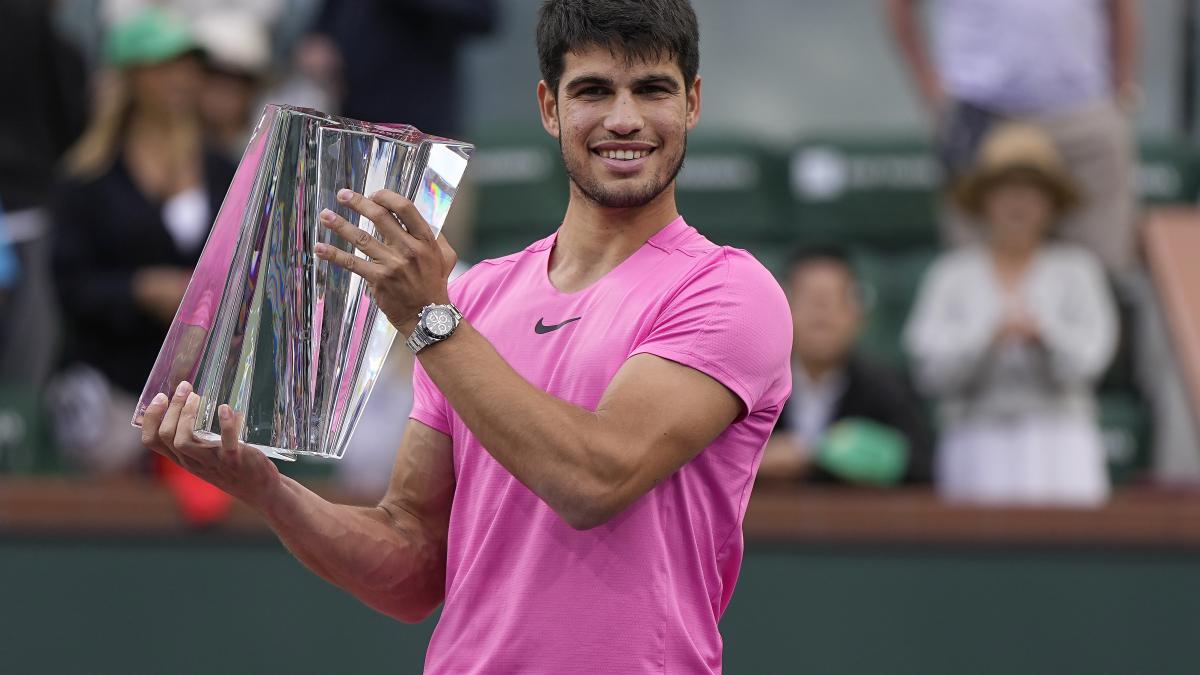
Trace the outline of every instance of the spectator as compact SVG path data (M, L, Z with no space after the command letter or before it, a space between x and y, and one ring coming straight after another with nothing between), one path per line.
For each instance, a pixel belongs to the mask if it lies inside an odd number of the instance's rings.
M58 324L51 273L47 202L56 167L62 155L82 131L86 119L85 72L81 55L58 35L52 24L52 4L39 0L9 0L3 3L3 19L0 23L0 60L9 65L0 70L0 90L5 93L5 104L0 107L0 206L3 210L3 237L0 241L0 259L4 261L3 295L0 299L0 379L40 388L52 370L58 338Z
M403 122L417 127L423 132L453 137L461 132L461 81L459 65L461 46L470 36L489 33L495 22L495 0L412 0L388 3L371 0L326 0L315 22L312 36L301 45L300 62L326 61L325 71L338 64L344 79L340 114L356 119L377 122ZM322 70L313 64L310 69Z
M194 23L193 31L206 56L205 80L200 99L200 107L206 135L213 145L234 161L241 159L260 112L260 98L270 67L271 45L266 26L251 12L226 10L201 14Z
M67 156L67 177L57 189L53 218L55 243L54 262L67 333L64 358L69 367L53 386L60 443L85 468L115 471L132 465L143 457L139 439L129 423L136 401L180 301L211 224L233 175L233 165L203 146L197 101L203 75L198 47L182 24L161 10L148 9L115 26L106 39L106 58L116 70L84 135Z
M1061 222L1061 236L1089 248L1112 273L1122 278L1136 263L1134 184L1132 180L1134 154L1127 114L1137 101L1139 91L1135 80L1137 20L1136 0L1003 0L938 0L933 4L930 22L936 45L936 58L929 58L916 16L920 0L888 0L890 24L926 105L937 121L939 151L953 180L970 162L987 127L1002 119L1034 123L1052 138L1072 174L1079 182L1084 198L1082 206ZM963 221L963 214L952 209L943 226L954 243L970 240L977 228Z
M937 458L936 480L941 493L950 500L988 503L1098 505L1109 493L1105 455L1096 419L1093 386L1113 356L1117 330L1114 305L1101 266L1087 249L1050 239L1056 225L1079 202L1079 194L1051 140L1036 127L1009 122L994 128L984 140L976 169L965 176L955 196L961 209L984 222L984 241L943 255L928 272L904 337L924 393L940 398L944 426Z
M825 482L888 482L896 478L916 482L929 480L932 449L931 435L922 405L903 379L895 373L855 352L854 346L863 326L864 310L859 286L847 255L836 249L802 251L791 263L787 287L793 316L793 391L766 449L759 474L765 478L805 478ZM852 442L833 442L840 436L847 436ZM852 432L848 434L831 433L832 429Z

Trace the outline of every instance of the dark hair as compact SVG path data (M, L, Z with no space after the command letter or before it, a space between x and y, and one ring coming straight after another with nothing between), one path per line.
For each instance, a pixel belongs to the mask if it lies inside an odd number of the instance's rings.
M542 78L557 95L566 53L594 46L607 47L615 54L624 55L629 61L654 60L668 55L676 60L683 75L685 88L690 90L699 66L698 23L689 0L545 0L540 9L536 35L539 64Z
M787 269L789 276L812 264L819 263L831 263L844 268L848 276L857 283L857 274L849 253L843 248L831 245L801 248L793 251L788 260Z

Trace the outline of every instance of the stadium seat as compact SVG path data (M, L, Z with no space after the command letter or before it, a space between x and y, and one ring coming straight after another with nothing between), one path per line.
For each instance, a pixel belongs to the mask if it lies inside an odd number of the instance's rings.
M33 474L59 471L62 467L58 455L54 452L49 427L49 421L41 398L35 390L29 387L10 383L0 385L0 474Z
M1194 144L1185 139L1164 137L1142 139L1139 143L1139 166L1137 174L1137 182L1140 196L1144 204L1195 203L1200 196L1200 154Z
M867 322L858 346L865 354L891 366L904 370L907 362L902 340L904 329L926 271L940 251L930 247L919 247L892 252L862 247L852 250L852 261L860 280L867 310Z
M700 138L689 139L686 162L678 177L676 193L679 209L689 223L716 243L764 249L786 245L791 235L785 153L760 144L733 139Z
M1128 482L1137 478L1149 470L1151 450L1151 429L1150 412L1145 401L1133 391L1110 391L1100 393L1098 411L1111 479L1117 484Z
M921 136L903 136L811 138L801 143L791 152L788 171L793 209L794 238L802 242L881 248L932 246L938 242L936 223L936 192L940 182L940 170L931 153L928 142Z
M515 127L482 130L469 136L476 143L476 151L469 165L465 180L473 183L478 190L476 233L478 250L495 255L497 240L521 240L527 243L550 234L560 223L567 204L568 190L557 143L540 128Z

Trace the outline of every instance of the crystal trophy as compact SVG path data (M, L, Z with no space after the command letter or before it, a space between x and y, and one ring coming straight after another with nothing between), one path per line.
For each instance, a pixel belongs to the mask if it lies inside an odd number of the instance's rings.
M314 256L314 245L321 241L363 257L350 243L319 224L318 214L326 207L377 237L373 223L335 200L337 191L345 187L366 195L385 187L410 199L438 235L474 148L468 144L423 134L411 126L367 123L288 106L268 105L259 121L224 200L189 285L137 405L132 422L139 427L147 405L160 392L171 395L180 381L188 380L201 401L194 434L205 440L219 440L218 405L227 402L242 420L242 440L276 459L293 460L301 455L341 458L397 332L376 306L363 279Z

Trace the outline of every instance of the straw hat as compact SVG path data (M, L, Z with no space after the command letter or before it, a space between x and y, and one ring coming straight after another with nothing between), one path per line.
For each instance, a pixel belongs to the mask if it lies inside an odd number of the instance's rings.
M1079 205L1080 194L1076 183L1067 170L1061 156L1048 136L1038 128L1030 124L1009 122L998 125L985 136L974 166L955 186L954 196L960 207L970 214L980 215L987 192L999 182L1012 177L1020 177L1034 180L1043 187L1054 202L1058 216Z

